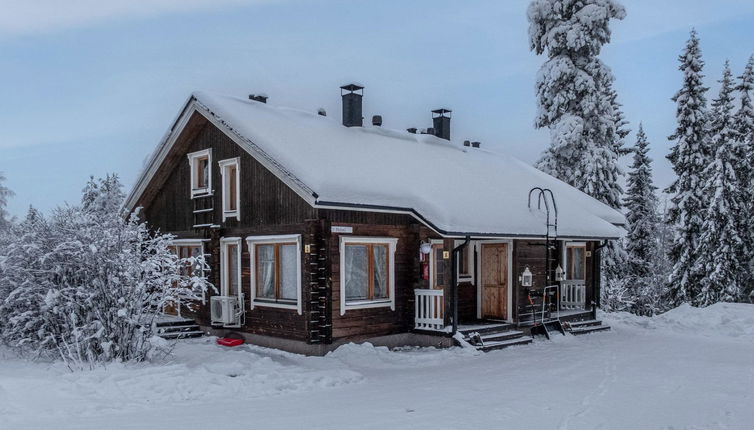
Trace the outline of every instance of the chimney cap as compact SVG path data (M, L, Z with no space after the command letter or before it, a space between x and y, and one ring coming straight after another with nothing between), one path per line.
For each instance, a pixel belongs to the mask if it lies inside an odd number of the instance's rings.
M473 141L472 143L471 141L471 146L474 148L479 148L481 144L479 141Z
M471 142L468 140L464 140L463 142L463 146L467 147L471 146Z
M364 89L364 86L357 83L351 83L339 87L343 90L351 92L355 92Z
M447 115L449 118L452 111L453 110L451 110L447 108L440 108L436 109L431 111L433 112L431 113L436 114L439 116L447 116L444 114L449 114Z
M269 97L264 93L261 93L257 94L251 94L248 96L250 100L257 101L257 102L266 103L266 102Z

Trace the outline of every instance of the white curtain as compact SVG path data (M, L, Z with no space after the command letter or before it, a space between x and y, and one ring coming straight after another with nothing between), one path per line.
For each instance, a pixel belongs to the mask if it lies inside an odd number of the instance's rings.
M256 251L258 256L259 268L257 281L259 284L257 291L257 295L258 297L275 299L275 295L274 286L275 282L274 257L274 245L258 245Z
M347 301L367 299L368 283L367 247L364 245L345 245L345 267L340 269L345 271L345 292Z
M374 299L387 298L388 296L387 281L387 251L386 246L376 245L373 247L374 253L373 257L374 271Z
M281 268L280 272L281 276L281 299L296 300L297 298L297 246L294 244L286 244L280 246L280 260Z

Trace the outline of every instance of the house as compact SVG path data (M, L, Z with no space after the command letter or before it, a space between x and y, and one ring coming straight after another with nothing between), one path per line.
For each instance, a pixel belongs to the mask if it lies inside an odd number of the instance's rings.
M480 143L450 141L451 110L433 110L433 127L426 130L395 131L382 127L382 117L374 115L371 127L362 123L363 86L352 84L342 86L342 122L321 111L311 112L269 105L266 96L252 95L247 99L196 91L189 99L153 154L126 200L127 209L143 208L140 213L153 229L176 235L175 250L183 256L206 254L211 268L208 278L218 288L189 316L207 331L220 335L232 332L253 343L308 354L323 354L346 342L367 340L380 345L451 345L456 331L490 348L528 341L521 336L549 321L586 321L583 326L595 325L595 306L599 296L599 250L607 240L619 238L624 215L568 185L512 157L480 147Z

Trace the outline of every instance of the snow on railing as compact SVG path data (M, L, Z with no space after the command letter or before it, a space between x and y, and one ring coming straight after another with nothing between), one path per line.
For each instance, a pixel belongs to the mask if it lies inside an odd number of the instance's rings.
M415 289L415 329L425 330L440 331L444 331L444 297L443 290L425 289Z
M586 288L584 280L565 280L561 281L560 294L560 310L586 310Z

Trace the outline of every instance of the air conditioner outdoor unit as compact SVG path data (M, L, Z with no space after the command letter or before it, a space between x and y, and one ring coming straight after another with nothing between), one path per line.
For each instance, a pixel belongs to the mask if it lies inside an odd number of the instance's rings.
M244 310L242 306L243 300L242 296L212 296L210 305L211 309L211 323L213 326L234 327L240 327L243 323Z

